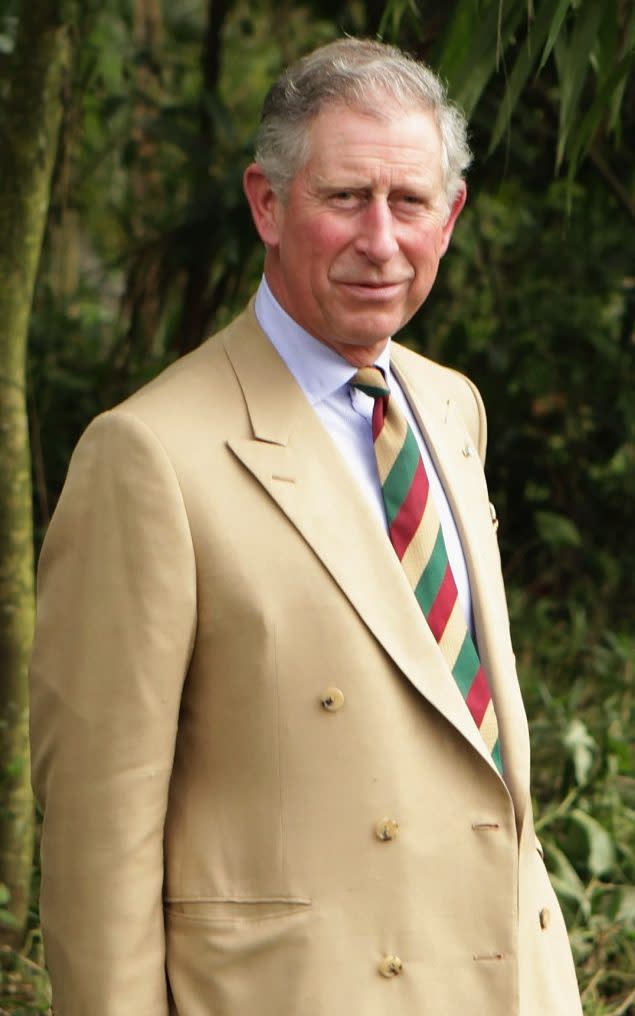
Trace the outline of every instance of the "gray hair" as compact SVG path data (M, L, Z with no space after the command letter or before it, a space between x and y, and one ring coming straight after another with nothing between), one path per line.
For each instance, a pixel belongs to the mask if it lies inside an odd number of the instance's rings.
M381 99L408 111L419 107L433 114L440 133L442 149L442 162L448 205L451 206L459 190L462 178L471 161L471 154L467 140L467 122L459 108L449 100L444 85L431 69L394 46L370 40L343 38L313 51L286 70L271 88L265 100L256 145L256 160L262 167L274 191L284 200L293 178L309 159L309 126L324 105L339 102L381 119L388 115L381 110Z

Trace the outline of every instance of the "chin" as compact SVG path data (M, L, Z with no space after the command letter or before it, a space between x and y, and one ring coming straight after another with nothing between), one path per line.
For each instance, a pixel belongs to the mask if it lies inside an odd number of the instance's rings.
M404 321L400 319L387 319L380 321L375 321L372 327L365 329L352 329L348 332L342 333L350 336L342 341L359 346L370 347L386 341L390 337L396 334L403 325Z

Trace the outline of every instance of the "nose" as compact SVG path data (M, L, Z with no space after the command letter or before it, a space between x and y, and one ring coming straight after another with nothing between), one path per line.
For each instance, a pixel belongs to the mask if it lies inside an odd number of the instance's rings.
M389 260L400 249L395 234L393 216L388 201L384 198L373 198L364 210L357 239L356 246L357 252L364 254L372 263L381 264Z

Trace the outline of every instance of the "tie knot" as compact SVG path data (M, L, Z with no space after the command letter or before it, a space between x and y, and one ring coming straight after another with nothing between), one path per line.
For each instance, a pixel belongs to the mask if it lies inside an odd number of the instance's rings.
M381 369L376 367L364 367L359 369L350 382L353 387L363 392L374 399L389 397L390 390L385 380L384 375Z

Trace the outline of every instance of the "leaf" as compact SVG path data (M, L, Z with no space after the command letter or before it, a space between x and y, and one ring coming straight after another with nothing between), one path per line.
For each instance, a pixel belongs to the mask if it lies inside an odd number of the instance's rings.
M558 6L553 14L548 36L546 41L538 71L542 70L548 59L554 46L556 40L560 32L566 15L571 4L571 0L559 0Z
M20 923L10 911L6 909L6 904L10 903L11 894L9 889L6 884L0 882L0 927L12 929L20 927Z
M585 0L579 8L569 45L562 52L560 67L561 96L559 137L556 158L556 165L558 169L562 163L569 136L576 119L580 97L588 73L590 62L589 58L603 15L602 5L593 0Z
M571 818L584 830L589 844L588 867L592 874L599 877L610 871L615 863L615 850L612 838L606 829L593 817L577 807L571 813Z
M499 63L499 51L504 51L525 14L526 9L525 0L516 0L502 4L502 0L490 0L483 4L475 4L473 0L458 0L438 56L438 64L443 75L448 79L453 97L461 105L468 115L472 112Z
M551 24L552 14L550 0L544 0L534 24L530 29L511 73L503 101L500 107L492 133L489 149L489 155L496 148L510 120L521 93L537 61L539 49L549 30Z
M635 887L631 886L621 888L619 905L616 914L616 919L630 926L635 926Z
M570 723L565 734L563 742L573 762L577 785L583 785L587 783L597 749L597 743L589 733L585 724L575 717Z
M631 65L635 57L635 4L631 5L630 18L624 30L621 51L624 55L624 60L630 57ZM610 130L614 130L617 124L624 94L625 89L628 78L625 76L616 89L612 99L608 126Z
M535 516L537 530L542 541L554 547L578 547L582 545L581 535L575 524L569 519L561 514L545 511L539 511Z
M573 866L562 850L549 839L543 839L543 846L550 861L550 871L552 884L558 895L572 900L578 904L585 917L590 916L591 904L586 894L584 885L575 870Z
M10 928L8 929L20 928L20 923L7 909L0 908L0 927Z
M607 108L612 109L617 97L621 96L635 61L635 53L629 53L614 65L599 89L592 104L579 126L572 135L570 144L569 157L569 177L573 178L582 159L586 153L596 132L601 125ZM614 123L610 122L608 127L613 127Z
M415 0L393 0L393 2L387 5L381 19L378 30L378 35L381 39L385 36L392 38L397 37L401 23L407 10L419 20L421 19L421 14Z

